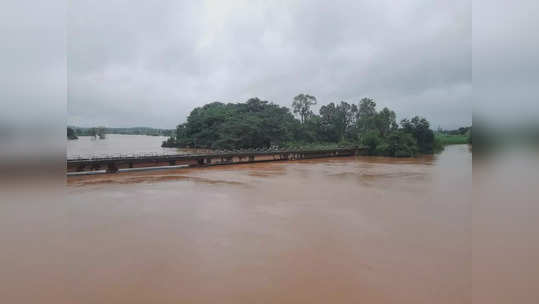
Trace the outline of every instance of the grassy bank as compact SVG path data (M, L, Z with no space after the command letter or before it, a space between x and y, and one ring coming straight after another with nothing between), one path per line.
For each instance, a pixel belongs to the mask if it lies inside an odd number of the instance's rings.
M467 144L469 139L468 135L456 135L440 134L436 134L435 136L437 141L443 146L447 145L466 144Z

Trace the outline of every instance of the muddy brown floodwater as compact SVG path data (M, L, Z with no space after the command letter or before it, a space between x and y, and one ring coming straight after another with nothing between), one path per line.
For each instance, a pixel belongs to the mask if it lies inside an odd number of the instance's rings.
M61 192L45 196L32 187L19 189L14 196L4 195L0 208L0 292L2 303L130 303L391 303L471 303L471 226L472 155L467 146L450 146L440 155L410 159L359 157L277 162L69 177Z
M471 279L470 201L472 186L472 156L467 146L450 146L441 155L411 159L364 157L341 158L235 165L196 169L182 169L75 177L68 178L70 247L68 255L70 294L77 303L426 303L470 303Z

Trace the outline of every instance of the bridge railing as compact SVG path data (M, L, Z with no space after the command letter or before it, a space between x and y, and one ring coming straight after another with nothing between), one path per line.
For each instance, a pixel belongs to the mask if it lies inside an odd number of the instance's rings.
M323 149L304 148L284 149L280 149L277 147L267 148L245 149L223 150L216 150L205 153L175 153L175 154L155 152L129 153L108 154L92 155L87 156L77 155L72 155L67 157L67 161L74 161L111 160L118 160L130 158L135 159L153 157L160 157L167 158L182 157L213 156L236 154L245 154L252 153L256 154L273 153L299 153L310 152L341 151L361 149L365 147L357 146L356 147L330 148Z

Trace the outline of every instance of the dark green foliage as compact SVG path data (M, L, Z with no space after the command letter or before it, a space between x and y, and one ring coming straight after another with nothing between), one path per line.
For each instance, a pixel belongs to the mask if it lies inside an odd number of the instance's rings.
M428 121L424 118L416 116L411 119L412 120L405 119L401 121L401 126L403 131L413 135L417 142L418 147L420 153L430 154L434 153L435 149L435 141L434 132L430 129L430 125Z
M446 145L467 144L471 144L471 137L472 127L471 126L467 127L462 127L457 129L451 130L447 130L439 129L435 134L435 145L446 146Z
M387 156L402 157L410 157L415 156L418 151L418 146L416 141L412 135L401 130L391 132L383 142L382 154Z
M292 105L294 114L299 114L301 123L303 124L307 119L313 115L313 113L311 109L311 107L317 103L316 97L306 94L300 94L293 98L294 99Z
M194 109L189 116L186 123L178 126L175 138L165 142L163 146L175 146L199 148L226 149L257 148L267 147L280 144L292 140L297 132L298 125L297 121L286 107L281 107L275 104L255 98L251 98L246 103L228 104L216 102Z
M157 129L146 127L133 127L131 128L103 128L104 134L113 134L136 135L163 136L170 136L174 134L176 130L170 129ZM71 127L74 131L77 136L96 136L97 134L96 128Z
M471 126L469 127L461 127L457 129L451 130L441 130L440 134L441 133L449 135L466 135L470 132L472 127Z
M398 157L410 157L420 153L434 153L437 145L429 123L426 119L418 117L403 120L401 129L397 123L395 112L385 108L378 112L374 100L364 97L358 105L345 102L327 104L321 107L317 116L309 109L317 101L312 95L300 94L293 101L294 112L299 114L301 120L295 119L289 109L257 98L253 98L244 103L225 103L215 102L193 110L185 123L178 126L175 135L164 142L163 146L222 149L266 148L272 146L293 148L304 147L328 147L337 146L346 147L362 145L368 147L368 154Z
M357 126L360 132L371 130L375 128L375 120L377 112L376 111L376 104L373 99L369 98L364 98L360 100L359 105L357 119Z
M328 135L323 132L325 131L322 126L322 122L321 117L317 115L313 115L306 120L303 125L297 125L292 129L296 131L295 132L293 138L299 141L311 143L316 142L323 142Z
M376 154L377 147L381 144L382 140L377 130L368 130L363 133L361 137L361 144L367 147L368 147L368 152L371 156Z
M334 142L344 141L345 135L349 134L353 128L354 128L358 110L357 106L353 104L352 105L342 100L338 105L331 103L320 108L320 118L322 137L325 141Z
M395 112L390 110L386 107L381 111L374 116L374 125L379 132L382 137L384 137L393 131L397 130L398 126L396 122L396 116Z
M319 113L320 111L320 121L322 134L320 134L322 138L326 141L331 142L337 142L342 138L341 133L342 123L338 114L337 113L337 109L334 103L329 104L321 107Z
M71 127L67 127L67 139L70 140L78 139L78 138L75 133L75 132Z
M80 136L92 136L96 138L99 137L99 139L105 139L106 137L106 128L104 127L95 127L91 128L87 128L84 132L81 132L78 128L75 132Z
M376 110L376 103L371 99L365 98L360 101L356 125L360 135L360 142L367 147L370 155L377 155L399 157L409 157L414 156L418 153L432 154L436 150L435 145L434 134L430 127L429 123L425 118L415 117L410 120L406 119L402 120L400 130L396 120L396 116L395 112L385 108L378 112Z
M378 130L370 130L363 136L361 143L368 148L368 152L370 155L374 155L398 157L410 157L415 156L418 152L418 148L416 140L412 135L401 130L395 130L383 137L380 134Z

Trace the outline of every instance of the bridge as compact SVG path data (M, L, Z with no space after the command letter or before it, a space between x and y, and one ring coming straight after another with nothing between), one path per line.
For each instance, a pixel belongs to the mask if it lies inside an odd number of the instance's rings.
M85 158L67 158L67 172L77 172L101 170L105 169L107 173L115 173L124 168L162 167L169 166L186 165L191 167L247 163L270 161L296 160L317 158L362 155L367 151L366 147L356 147L352 148L346 148L307 150L300 149L292 150L248 150L218 151L210 153L198 154L142 155L108 156Z

